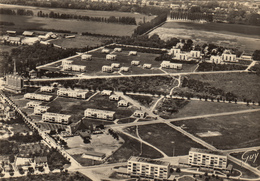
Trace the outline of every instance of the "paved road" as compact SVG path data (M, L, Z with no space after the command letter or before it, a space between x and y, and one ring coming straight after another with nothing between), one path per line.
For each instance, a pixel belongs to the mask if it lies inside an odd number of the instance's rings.
M228 153L228 154L232 153L236 153L249 151L254 150L260 150L260 146L256 146L254 147L240 148L236 149L224 150L221 151L224 153Z
M252 61L252 63L247 67L246 71L249 71L254 65L255 67L255 65L257 61Z

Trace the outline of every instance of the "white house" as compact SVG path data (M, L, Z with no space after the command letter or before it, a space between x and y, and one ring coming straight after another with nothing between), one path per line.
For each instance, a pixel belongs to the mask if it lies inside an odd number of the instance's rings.
M61 70L66 71L70 71L85 72L86 70L86 66L82 65L68 64L64 64L63 67L63 69Z
M110 73L113 72L113 67L107 65L103 65L105 66L102 66L102 72L106 72Z
M120 100L118 103L118 107L128 107L129 104L130 103L124 100Z
M188 61L188 54L186 53L176 53L175 58L175 59L180 60Z
M69 115L54 113L47 112L43 114L42 115L42 119L43 121L56 123L69 124L69 123L71 120L71 115Z
M63 89L59 89L57 92L57 95L60 96L68 97L77 98L86 99L87 97L87 95L88 91L79 90L75 90L62 88Z
M140 65L140 61L133 60L132 62L131 60L131 65L137 66Z
M112 94L114 95L109 96L109 100L115 101L119 101L120 100L120 96L116 95Z
M136 56L137 55L137 51L130 51L128 55L130 56L131 55Z
M107 54L106 56L106 60L116 60L117 56L118 55L111 54Z
M86 154L85 152L82 156L84 158L92 159L93 160L102 161L105 157L106 155L104 153L89 151L88 150Z
M96 118L110 120L114 120L115 116L115 112L113 111L101 110L88 108L88 110L87 108L84 112L84 115L85 117Z
M43 114L43 113L47 112L50 107L48 106L43 106L39 105L39 106L34 107L34 114Z
M113 68L119 68L120 67L120 63L112 63L111 66Z
M81 55L81 60L92 60L92 55L88 54L85 54Z
M169 62L171 61L164 61L161 63L161 67L163 68L176 69L182 69L182 64L174 63Z
M111 51L109 49L105 48L103 50L102 48L102 53L109 53Z
M152 65L153 64L143 64L143 68L150 69L151 69Z
M22 169L26 171L28 170L28 168L33 166L33 159L31 158L25 158L19 157L15 157L15 159L14 164L17 170Z
M28 99L32 99L46 101L51 101L52 98L54 98L50 95L46 95L33 93L26 93L25 95L24 93L24 98Z
M236 55L234 54L227 54L223 53L222 55L222 59L223 61L232 62L238 62L238 60L236 60Z
M136 110L133 114L133 116L137 117L144 118L146 117L146 113L140 110Z
M128 72L129 71L129 67L122 67L121 66L120 71L124 72Z
M73 62L73 60L64 59L63 61L62 59L62 63L63 67L65 65L71 65Z
M39 101L31 101L26 104L28 106L26 107L33 108L40 105L41 104L43 103Z
M103 90L101 93L101 95L108 95L108 96L112 95L112 92L114 91L108 90Z
M177 53L181 53L181 50L177 48L174 48L170 49L170 50L169 54L172 55L176 55Z
M222 57L220 56L213 56L213 54L210 58L210 62L217 64L221 64L223 61L222 62Z
M114 52L122 52L122 48L114 48Z
M201 52L199 51L191 50L190 52L190 56L194 58L200 58L201 56Z
M43 92L53 92L55 88L50 86L42 86L44 87L40 87L40 91Z

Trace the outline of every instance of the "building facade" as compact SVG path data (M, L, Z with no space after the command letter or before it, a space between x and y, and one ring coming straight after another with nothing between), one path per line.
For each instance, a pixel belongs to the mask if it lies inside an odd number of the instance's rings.
M115 112L113 111L109 111L105 110L93 109L89 108L84 111L84 115L85 117L94 118L109 120L114 120L115 118Z
M107 65L103 65L105 66L102 66L102 72L106 72L110 73L113 72L113 67Z
M234 54L227 54L223 53L222 56L222 60L228 62L237 62L236 57L236 55Z
M186 53L176 53L175 58L175 59L179 60L188 61L188 54Z
M50 107L48 106L39 106L41 105L34 107L34 114L38 115L41 114L46 113Z
M117 56L118 55L111 54L107 54L106 56L106 60L116 60Z
M33 108L40 105L42 102L36 101L31 101L26 104L28 106L26 107Z
M81 90L83 91L68 89L61 89L57 90L57 95L59 96L70 97L75 98L86 99L87 97L87 95L88 91L85 91Z
M11 75L6 75L6 83L5 87L7 90L11 90L13 92L17 93L21 93L23 89L24 85L24 81L22 77L18 75L13 75L9 74Z
M191 51L190 52L190 56L194 58L200 58L201 57L201 53L202 52L193 50Z
M51 95L47 95L32 93L26 93L25 95L24 93L24 98L28 99L32 99L44 101L51 101L53 97Z
M137 51L130 51L128 55L131 55L136 56L137 55Z
M182 64L174 63L169 62L171 61L164 61L161 63L161 67L163 68L176 69L182 69Z
M81 60L92 60L92 55L88 54L85 54L81 55Z
M48 122L58 123L65 124L69 124L71 120L71 115L69 115L54 113L47 112L43 114L42 115L42 120Z
M61 70L66 71L70 71L85 72L86 70L86 66L82 65L70 64L64 64L63 67L63 69Z
M53 92L55 88L50 86L44 86L40 88L40 91L43 92Z
M221 64L223 61L222 62L222 57L220 56L211 56L210 58L210 62L217 64Z

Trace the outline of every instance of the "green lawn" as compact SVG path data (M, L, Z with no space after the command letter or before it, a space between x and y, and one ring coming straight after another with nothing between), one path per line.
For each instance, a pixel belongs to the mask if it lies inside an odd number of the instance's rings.
M223 116L195 119L180 121L172 122L172 124L179 126L183 126L185 130L194 135L197 133L201 133L211 131L218 131L223 135L212 137L208 137L200 138L211 144L219 149L231 149L248 147L255 146L259 146L260 142L259 131L260 127L259 120L260 112L255 112L253 113L248 113L235 115Z
M130 123L136 120L135 118L122 118L124 119L120 119L117 123L119 124Z

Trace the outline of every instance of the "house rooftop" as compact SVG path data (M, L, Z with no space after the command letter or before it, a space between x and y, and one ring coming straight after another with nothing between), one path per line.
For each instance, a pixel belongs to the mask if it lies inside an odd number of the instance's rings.
M35 157L35 162L38 163L46 163L47 161L47 157L45 156L41 156L43 157Z
M171 164L168 162L166 162L158 160L157 160L146 158L133 156L127 161L140 162L152 164L159 165L169 166Z

